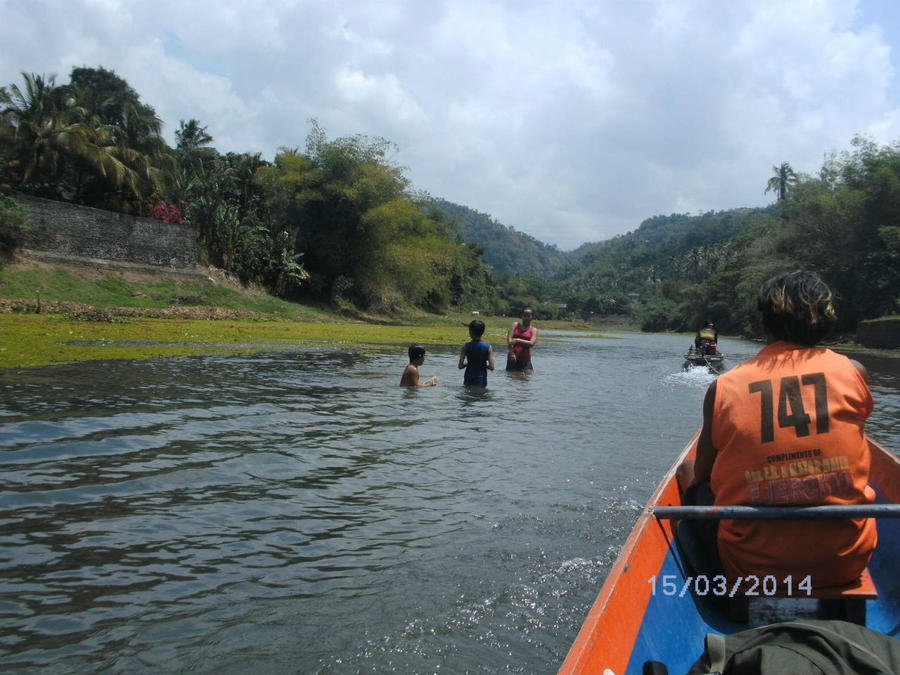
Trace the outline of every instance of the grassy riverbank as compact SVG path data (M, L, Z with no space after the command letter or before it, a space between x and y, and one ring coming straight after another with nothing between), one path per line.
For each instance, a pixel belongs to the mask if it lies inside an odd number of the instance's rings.
M175 314L190 317L191 313L202 315L202 308L217 307L222 316L248 317L252 315L273 319L318 320L329 317L330 313L325 309L287 302L271 296L258 288L242 286L238 281L211 267L193 277L182 277L90 268L70 267L20 259L0 269L0 298L8 308L12 301L17 301L19 310L35 312L38 308L55 310L53 303L74 303L116 315L125 314L120 309L129 308L150 315L166 316ZM65 314L77 313L78 307L63 307Z
M413 341L427 345L460 344L467 338L465 326L472 314L462 312L440 316L421 314L398 319L343 313L282 301L255 289L246 289L212 269L206 279L177 279L67 268L24 261L0 270L0 350L0 368L18 368L86 360L171 357L205 353L242 352L329 344L355 346L396 344L401 353ZM486 340L502 344L512 319L503 317L481 317L487 324ZM577 322L535 322L540 327L595 332L600 329Z

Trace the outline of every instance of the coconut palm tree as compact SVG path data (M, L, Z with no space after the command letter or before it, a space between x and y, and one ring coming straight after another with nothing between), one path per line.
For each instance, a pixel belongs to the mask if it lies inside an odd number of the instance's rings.
M219 154L211 145L213 138L207 131L206 127L201 125L197 119L191 119L187 121L181 120L180 127L175 133L176 143L174 154L177 162L178 174L177 187L174 195L178 198L185 198L198 181L205 181L210 179L210 174L216 170L216 165L219 159Z
M189 152L200 148L209 146L212 142L213 138L208 132L206 127L201 125L199 121L192 118L187 121L181 120L179 129L175 133L177 149Z
M17 161L23 188L71 199L80 194L86 177L94 176L113 189L128 192L141 200L148 193L147 186L161 183L160 170L143 153L115 142L115 131L108 125L95 124L85 108L79 105L74 88L55 86L55 77L23 73L23 88L14 84L0 88L0 114L4 121L5 134L12 139L11 156Z
M41 75L22 73L25 86L21 88L15 84L0 88L0 114L3 118L7 134L11 139L12 155L18 163L22 182L27 184L39 179L52 180L56 178L59 156L65 145L75 145L82 139L80 129L71 129L60 113L65 104L55 84L55 76L46 77Z
M126 82L112 71L101 68L82 67L73 69L67 92L76 103L84 122L101 134L106 151L128 170L128 180L123 182L108 179L112 177L105 173L100 181L90 181L84 188L94 194L86 201L102 201L135 202L130 208L137 208L152 194L163 191L174 183L175 163L161 134L162 123L152 107L141 102L138 94Z
M798 176L788 162L782 162L781 166L772 166L775 175L769 179L765 193L772 191L775 193L779 202L785 199L789 191L798 181Z
M164 153L165 145L161 136L162 122L152 107L140 101L139 95L126 82L112 71L101 68L75 67L70 76L71 82L66 88L85 112L94 127L107 126L109 134L116 145L126 146L151 156Z

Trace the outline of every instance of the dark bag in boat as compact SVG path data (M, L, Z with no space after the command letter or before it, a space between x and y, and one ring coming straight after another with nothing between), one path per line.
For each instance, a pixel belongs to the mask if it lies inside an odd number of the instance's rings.
M746 675L792 674L797 675L895 675L900 672L900 640L856 624L833 620L798 620L767 625L726 636L709 633L706 638L706 651L691 668L688 675L709 675L713 674Z

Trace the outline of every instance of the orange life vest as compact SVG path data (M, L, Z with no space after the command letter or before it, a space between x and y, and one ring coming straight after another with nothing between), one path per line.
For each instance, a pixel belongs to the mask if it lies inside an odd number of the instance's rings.
M870 456L863 426L873 407L871 392L860 373L847 358L823 347L809 348L780 341L765 347L756 357L720 376L717 381L711 441L718 452L712 469L711 486L717 504L757 504L782 505L871 503L876 495L868 483ZM814 586L827 586L852 582L864 568L878 540L874 518L839 520L721 520L717 545L728 576L774 575L780 580L790 574L796 580L812 574Z

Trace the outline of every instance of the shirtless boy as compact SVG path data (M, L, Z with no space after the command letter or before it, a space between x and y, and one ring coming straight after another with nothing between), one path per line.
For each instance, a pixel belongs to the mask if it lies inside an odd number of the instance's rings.
M409 363L406 367L401 378L400 386L417 387L435 386L438 383L439 379L436 375L425 381L420 380L419 366L424 363L426 350L422 345L414 344L409 347L408 353L409 355Z

